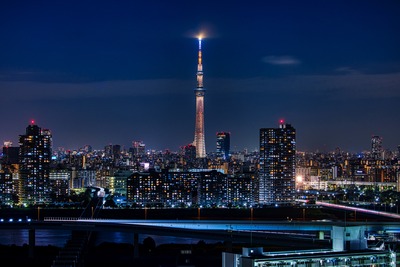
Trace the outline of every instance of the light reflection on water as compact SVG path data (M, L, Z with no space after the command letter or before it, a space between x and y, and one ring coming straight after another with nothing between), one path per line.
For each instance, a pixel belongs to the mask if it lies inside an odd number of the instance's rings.
M53 230L37 229L35 236L35 244L38 246L46 246L50 245L59 247L63 247L71 236L71 231L63 230ZM11 230L0 230L0 245L14 245L21 246L29 243L29 230L13 229ZM133 244L134 238L134 233L118 232L98 232L95 245L98 245L104 242L126 243ZM150 237L154 239L156 245L173 243L178 244L197 244L201 239L188 238L169 236L165 236L145 235L139 235L139 243L142 243L145 238ZM218 241L212 240L202 240L208 243L215 243Z
M63 247L68 239L69 239L71 235L71 231L66 231L50 230L38 229L35 233L35 244L38 246L44 246L51 245L59 247ZM10 230L0 230L0 244L5 245L14 245L21 246L29 243L29 230L25 229L24 230L20 229L12 229Z

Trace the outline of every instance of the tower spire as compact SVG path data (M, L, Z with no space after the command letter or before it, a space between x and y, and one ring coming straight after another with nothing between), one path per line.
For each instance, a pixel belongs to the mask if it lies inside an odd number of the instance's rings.
M203 75L202 58L202 54L201 45L202 37L198 37L199 45L198 55L197 78L197 88L193 91L195 91L196 101L196 113L195 132L194 141L193 143L196 149L196 158L206 158L205 142L204 119L204 98L205 90L203 87Z
M197 77L197 88L203 88L203 73L202 62L202 58L201 43L202 39L200 36L198 39L199 43L198 60Z

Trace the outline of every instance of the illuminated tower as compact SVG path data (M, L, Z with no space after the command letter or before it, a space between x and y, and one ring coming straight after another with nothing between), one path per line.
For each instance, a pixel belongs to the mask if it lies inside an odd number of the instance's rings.
M279 128L264 128L260 129L260 159L259 182L259 203L268 205L275 204L286 204L294 202L295 184L295 179L296 131L290 124L285 124L282 119L280 122Z
M144 145L143 141L133 141L132 144L132 151L133 156L143 156L145 153L145 143Z
M197 77L197 88L193 91L195 91L196 101L196 111L195 132L194 141L193 143L196 149L196 158L206 158L205 142L204 119L204 98L205 90L203 87L203 80L202 59L201 42L202 38L200 37L198 38L199 42L198 60Z
M371 139L371 152L372 158L377 160L382 159L382 138L379 136L374 135Z
M47 129L42 129L33 122L26 128L26 135L19 135L19 154L21 190L20 195L20 199L23 204L46 204L50 201L49 186L49 177L50 165L52 150L52 137L51 132Z
M230 146L230 133L228 132L217 132L217 142L216 146L217 146L216 152L218 157L223 159L224 160L229 160Z

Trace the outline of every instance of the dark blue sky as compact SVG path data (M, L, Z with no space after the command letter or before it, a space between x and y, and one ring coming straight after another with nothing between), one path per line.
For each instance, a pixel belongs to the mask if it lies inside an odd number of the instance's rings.
M382 135L384 148L394 150L400 143L400 1L337 0L247 1L51 1L44 1L8 1L0 4L0 66L1 122L0 141L12 140L15 145L31 119L35 119L38 126L52 130L54 146L75 149L89 144L98 150L109 144L119 144L129 148L133 140L142 140L148 148L177 151L179 147L191 143L194 136L195 98L193 90L196 86L197 50L196 34L203 31L206 36L203 42L204 85L206 89L205 106L206 147L208 152L216 149L216 131L230 131L232 150L259 149L259 128L277 127L279 119L283 118L297 129L298 150L329 151L339 147L346 151L357 152L370 149L371 135Z

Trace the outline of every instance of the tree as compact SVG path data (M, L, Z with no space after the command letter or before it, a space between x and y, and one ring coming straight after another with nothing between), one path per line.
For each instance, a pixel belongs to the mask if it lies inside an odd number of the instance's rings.
M145 250L146 251L150 253L151 252L156 248L156 244L153 238L149 237L146 237L143 241L143 246Z
M104 206L106 207L110 207L114 208L118 206L117 205L114 200L113 197L113 195L109 194L111 195L107 195L107 198L106 196Z

